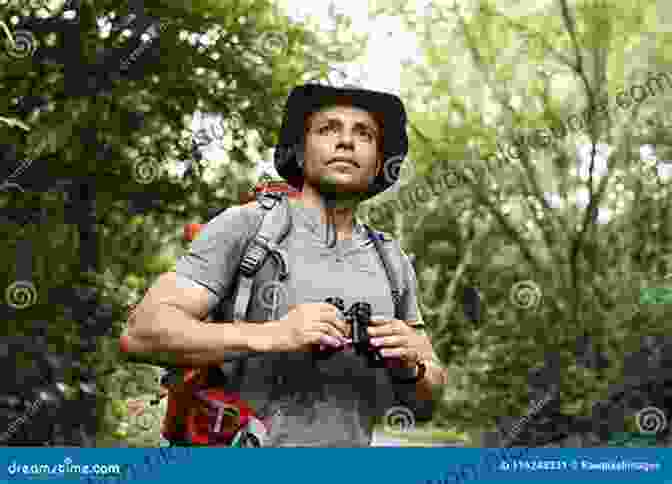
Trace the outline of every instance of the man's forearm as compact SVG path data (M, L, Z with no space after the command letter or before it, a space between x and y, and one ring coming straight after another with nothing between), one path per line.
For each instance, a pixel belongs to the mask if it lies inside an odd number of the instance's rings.
M159 366L206 366L221 363L237 354L258 353L270 350L270 339L261 324L239 322L219 324L205 324L188 316L181 310L168 306L162 306L153 314L143 314L141 309L129 317L129 328L126 332L127 340L126 352L130 360L150 362ZM140 324L139 318L151 318L151 324Z

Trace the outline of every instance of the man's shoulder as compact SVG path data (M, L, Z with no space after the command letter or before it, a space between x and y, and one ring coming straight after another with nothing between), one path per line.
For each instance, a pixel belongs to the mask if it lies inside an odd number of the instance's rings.
M243 205L232 206L224 210L206 224L206 227L210 226L216 231L220 231L217 229L229 229L233 226L239 227L242 226L256 226L256 223L262 215L263 210L259 210L259 205L257 201L253 201Z

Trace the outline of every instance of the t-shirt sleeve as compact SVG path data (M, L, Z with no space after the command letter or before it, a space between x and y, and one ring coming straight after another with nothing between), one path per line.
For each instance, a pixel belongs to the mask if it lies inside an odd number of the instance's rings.
M235 280L235 276L241 260L246 243L252 235L260 219L254 209L248 206L237 206L226 210L206 224L187 249L186 253L177 260L175 270L178 278L183 278L208 289L213 296L211 306L215 305L220 298L231 290Z

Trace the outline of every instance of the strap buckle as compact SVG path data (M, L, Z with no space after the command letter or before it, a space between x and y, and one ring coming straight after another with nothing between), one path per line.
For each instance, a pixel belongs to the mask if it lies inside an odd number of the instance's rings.
M262 234L257 235L248 249L240 265L240 272L246 277L250 278L254 276L259 269L267 254L270 249L268 241Z
M282 200L285 194L278 192L262 191L257 193L257 201L264 209L269 210L273 208L277 202Z

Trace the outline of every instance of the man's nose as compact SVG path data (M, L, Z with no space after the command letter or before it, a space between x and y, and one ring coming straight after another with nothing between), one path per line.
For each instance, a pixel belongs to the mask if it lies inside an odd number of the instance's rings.
M343 132L339 135L336 148L346 148L354 151L354 143L352 134L345 132Z

